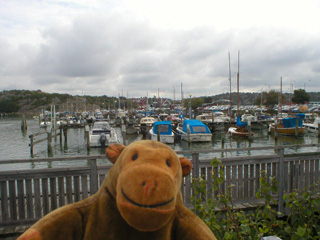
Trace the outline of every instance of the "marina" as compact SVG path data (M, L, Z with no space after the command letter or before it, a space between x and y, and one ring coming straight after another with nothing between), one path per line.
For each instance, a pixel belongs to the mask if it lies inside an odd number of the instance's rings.
M0 138L1 153L0 162L1 207L0 216L0 235L7 236L16 236L20 234L35 221L58 207L87 198L96 192L100 186L111 164L105 156L105 147L100 145L97 149L87 144L94 128L92 124L60 126L58 133L39 126L39 121L32 119L23 119L25 127L21 127L21 118L2 118L0 122L0 131L5 138ZM282 195L297 189L309 188L317 182L320 169L320 144L318 135L313 133L307 133L302 136L275 136L269 133L267 125L260 124L260 127L252 129L254 133L254 139L232 136L227 133L227 126L210 134L210 140L203 142L193 142L175 138L174 143L168 143L179 155L183 155L192 160L193 168L191 175L185 178L181 189L186 206L192 208L191 198L192 194L192 178L202 176L207 182L207 192L205 197L214 197L216 193L211 191L212 174L219 173L219 168L212 168L211 161L215 158L220 159L225 167L225 183L219 187L225 191L229 185L233 184L232 196L237 208L253 208L260 202L255 198L255 194L259 187L259 178L264 170L270 176L275 176L279 182L281 190L275 198L282 199ZM123 121L113 121L113 130L119 138L118 142L127 145L134 141L146 138L142 131L126 134L126 127ZM167 125L165 129L155 128L157 140L161 140L161 132L168 133L169 128ZM38 143L33 146L32 155L29 149L31 140ZM283 212L283 204L280 200L278 210ZM160 122L156 122L155 126L160 126ZM41 140L41 136L47 136Z
M1 152L0 161L5 160L16 159L58 157L84 156L99 155L104 154L104 148L89 148L88 150L86 131L85 127L79 128L68 128L67 141L63 138L60 142L60 135L52 138L52 151L49 155L47 148L47 142L45 141L39 143L34 146L33 157L30 154L30 135L43 131L44 136L38 136L38 139L46 136L46 128L40 128L38 120L30 119L26 120L28 128L25 130L21 130L21 118L0 118L0 130L1 134L0 143ZM269 147L306 144L319 144L319 139L317 134L307 132L302 136L297 137L293 136L283 136L279 135L276 139L273 134L268 134L268 126L262 126L258 129L252 129L254 136L250 141L248 138L232 137L227 134L227 128L223 131L217 131L212 134L211 141L199 143L200 142L189 143L186 141L176 141L168 146L177 151L196 150L234 149L241 148L271 146ZM131 134L127 134L123 137L123 132L120 125L114 128L120 143L124 143L128 144L132 142L143 138L143 134L138 132ZM305 149L297 147L287 149L288 153L297 153L306 151ZM28 168L31 166L26 166L23 164L13 167L15 168ZM241 151L229 154L241 156L244 152ZM3 169L12 169L12 166L2 166ZM261 155L271 150L262 150ZM210 157L219 156L216 154L208 154ZM314 148L313 151L318 151L318 148ZM248 155L257 154L253 152ZM37 137L33 140L36 141Z

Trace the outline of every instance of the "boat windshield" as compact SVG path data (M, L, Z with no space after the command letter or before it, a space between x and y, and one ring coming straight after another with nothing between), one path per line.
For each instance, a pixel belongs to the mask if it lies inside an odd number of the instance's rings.
M207 133L207 130L205 126L191 126L193 134L194 133Z

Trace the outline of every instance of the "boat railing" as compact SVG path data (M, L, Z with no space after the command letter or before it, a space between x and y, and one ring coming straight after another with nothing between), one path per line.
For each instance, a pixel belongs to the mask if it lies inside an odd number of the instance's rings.
M309 144L307 145L297 145L270 147L242 148L188 151L177 151L177 155L182 155L192 160L193 168L190 175L184 178L181 190L185 205L192 208L191 197L200 197L204 200L210 198L217 198L220 193L225 193L231 185L231 195L235 203L244 205L258 201L256 194L260 186L260 178L265 173L269 180L273 176L279 184L279 190L277 196L273 196L278 200L278 210L283 213L283 195L296 191L301 191L318 185L320 178L320 144ZM0 203L0 227L14 226L31 224L51 211L64 205L82 200L96 193L103 181L108 171L112 166L102 154L97 156L80 156L57 158L24 159L0 161ZM206 192L200 196L195 196L192 188L194 178L202 177L206 182ZM310 151L292 154L285 153L288 148L297 148L310 149ZM217 190L213 190L212 183L217 176L222 177L226 180L219 185ZM222 163L217 166L212 166L212 151ZM252 150L260 152L267 149L271 149L270 154L251 155ZM227 153L230 152L240 152L249 154L236 156ZM25 169L17 169L13 166L23 166L26 165ZM7 170L3 170L7 166L12 166ZM222 170L224 176L219 176Z

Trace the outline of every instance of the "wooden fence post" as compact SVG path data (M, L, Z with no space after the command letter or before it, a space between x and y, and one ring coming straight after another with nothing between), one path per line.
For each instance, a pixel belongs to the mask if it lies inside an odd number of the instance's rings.
M90 159L90 194L91 196L97 192L98 190L98 182L97 165L97 160L95 159Z
M192 178L199 178L199 153L194 153L196 152L192 153L192 163L193 167L192 172ZM197 195L193 197L195 197L195 201L196 203L199 198L200 200L200 197L201 196ZM192 194L194 195L195 193L193 192ZM197 209L196 212L197 214Z
M278 212L283 213L284 213L283 204L284 204L283 200L284 190L284 154L284 148L280 148L278 152L279 158L279 169L278 178L279 183L278 196Z

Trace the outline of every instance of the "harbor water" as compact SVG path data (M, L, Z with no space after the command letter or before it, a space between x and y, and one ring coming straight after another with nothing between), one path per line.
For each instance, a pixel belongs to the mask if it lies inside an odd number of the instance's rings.
M54 138L52 141L53 152L49 154L47 148L47 141L34 145L33 156L30 155L30 135L39 132L45 132L46 128L40 128L38 120L31 119L27 119L27 131L21 131L21 118L0 118L0 162L4 160L11 160L33 158L49 158L76 156L99 155L105 154L105 149L101 148L93 148L87 150L84 128L72 128L68 129L68 141L60 144L59 137ZM192 151L235 148L240 150L233 153L203 153L206 158L220 157L224 154L223 157L234 156L240 156L274 154L273 149L254 151L241 151L241 148L246 148L274 146L282 145L287 146L291 145L312 144L320 144L319 138L314 134L306 134L302 137L284 136L279 136L277 142L273 135L269 135L266 127L262 127L261 129L253 130L254 136L252 140L245 139L237 137L231 137L224 132L217 132L213 134L212 141L208 143L193 143L189 144L183 141L179 141L174 144L170 145L175 151L186 150L194 150ZM312 152L320 151L319 147L305 148L295 147L286 148L285 153ZM28 164L21 164L13 166L9 164L4 165L0 164L0 171L5 170L33 168ZM126 144L142 139L142 134L138 135L126 135ZM115 129L120 137L120 143L123 143L120 127ZM80 161L76 164L80 166L88 164L85 161ZM49 164L37 167L53 167ZM58 163L67 166L68 162ZM38 138L46 138L44 134ZM71 165L74 166L74 160Z

